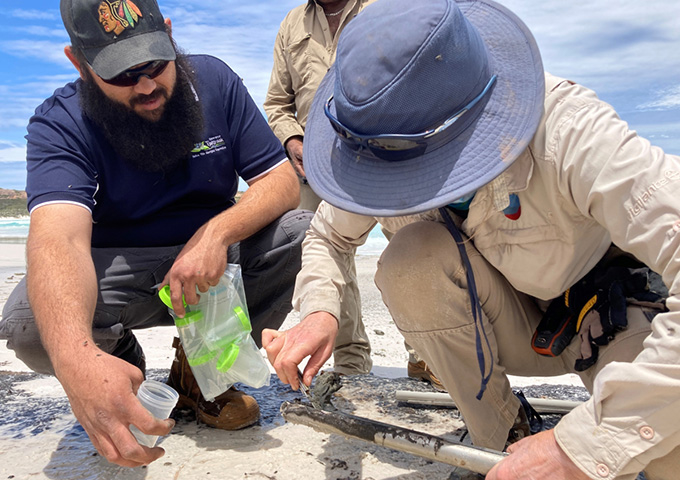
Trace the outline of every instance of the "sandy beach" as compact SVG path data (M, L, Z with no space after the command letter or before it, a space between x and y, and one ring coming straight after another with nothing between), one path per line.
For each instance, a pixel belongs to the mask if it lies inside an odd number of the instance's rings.
M5 341L0 341L0 398L5 410L0 422L0 478L23 479L206 479L274 479L281 480L305 478L346 479L448 479L453 466L339 435L318 432L309 427L285 422L278 410L283 401L296 402L302 397L272 375L270 386L259 389L243 388L258 400L263 414L258 425L235 432L219 431L197 424L190 414L179 417L171 435L161 441L167 455L146 467L128 469L109 464L98 455L72 414L66 397L59 383L52 377L33 374L7 349ZM373 281L377 255L358 255L357 266L365 322L372 346L374 366L370 376L347 377L335 399L336 406L345 412L455 440L460 439L464 425L455 409L410 406L397 402L394 397L395 390L433 391L427 383L406 378L407 355L403 347L403 341L381 300ZM174 353L171 348L174 326L136 331L147 357L148 377L164 381ZM25 272L24 244L0 244L0 305L4 305L8 295ZM511 378L513 385L530 390L536 385L562 392L569 388L572 395L584 395L577 376L569 375L555 378ZM282 328L287 329L298 321L297 313L291 313Z

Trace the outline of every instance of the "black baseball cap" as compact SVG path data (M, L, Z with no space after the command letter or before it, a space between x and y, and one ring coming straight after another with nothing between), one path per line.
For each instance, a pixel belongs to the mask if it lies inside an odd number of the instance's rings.
M176 53L165 26L163 17L155 0L61 0L60 5L62 20L70 37L72 46L81 50L95 73L103 79L108 80L136 65L157 60L173 61L176 57Z

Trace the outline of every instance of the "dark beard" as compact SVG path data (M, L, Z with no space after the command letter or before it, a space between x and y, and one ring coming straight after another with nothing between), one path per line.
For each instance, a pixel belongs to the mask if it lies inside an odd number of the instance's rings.
M156 121L146 120L127 106L108 98L95 83L89 71L84 69L85 76L80 93L81 106L86 116L98 125L116 153L136 169L147 172L160 172L169 173L181 165L201 138L203 131L203 113L192 88L191 70L185 55L178 55L176 60L177 78L173 93L167 101L161 117ZM167 90L159 86L153 93L137 98L142 101L160 96L168 97Z

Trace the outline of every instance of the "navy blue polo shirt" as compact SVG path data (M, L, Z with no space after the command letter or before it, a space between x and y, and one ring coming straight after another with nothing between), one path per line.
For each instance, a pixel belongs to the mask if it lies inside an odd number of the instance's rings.
M211 218L233 205L239 177L249 182L286 161L285 152L247 91L241 79L221 60L207 55L189 56L190 65L195 69L196 85L204 115L203 139L180 167L170 174L143 172L136 169L119 157L96 125L84 116L79 103L81 79L59 89L37 109L28 126L27 146L27 190L29 211L48 203L72 203L82 205L91 211L93 219L92 247L138 247L178 245L186 242L201 225Z

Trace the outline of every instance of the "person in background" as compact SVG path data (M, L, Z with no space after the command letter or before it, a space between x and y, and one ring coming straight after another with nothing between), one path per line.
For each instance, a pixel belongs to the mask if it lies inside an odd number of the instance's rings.
M303 320L288 331L263 330L263 345L280 378L298 388L297 365L309 355L302 380L308 385L329 354L336 331L346 262L377 222L394 234L379 261L375 281L399 330L434 369L461 412L474 445L511 452L486 475L487 480L532 479L571 480L604 479L634 480L643 469L648 480L677 478L680 467L680 343L676 340L680 327L680 157L668 154L631 131L613 109L585 87L544 72L538 47L528 28L513 13L491 0L453 1L381 0L366 8L345 30L338 46L336 62L320 85L310 110L304 152L307 177L322 199L303 245L303 267L297 278L294 303ZM532 435L525 403L513 392L507 375L546 376L577 372L593 397L563 417L555 428Z
M197 304L199 293L218 283L229 261L241 265L254 339L260 346L262 328L279 328L290 308L295 275L299 271L301 242L312 215L295 209L299 201L298 181L279 143L238 77L224 62L208 55L182 55L171 40L171 20L164 19L155 0L61 0L61 16L72 43L64 51L81 78L60 88L37 109L28 126L27 175L28 206L31 217L27 248L27 275L8 298L0 325L0 336L24 363L36 372L56 375L65 390L74 413L100 454L111 462L132 467L150 463L163 455L163 448L139 446L129 429L130 424L151 435L167 435L175 422L155 419L134 396L145 375L145 356L132 330L174 324L167 309L157 296L157 288L169 284L175 313L184 316L183 295L188 304ZM193 408L201 422L227 430L247 427L260 418L256 399L233 388L209 402L201 395L181 347L178 343L168 382L180 395L178 406ZM240 176L249 186L238 202L234 202Z
M376 0L310 0L289 12L282 22L274 45L274 64L264 107L270 126L283 145L300 181L301 200L299 208L312 211L316 210L321 200L308 184L305 174L303 156L304 132L312 100L320 82L334 61L338 40L343 29L363 8ZM361 315L360 294L356 278L356 267L352 259L341 303L342 324L334 350L334 371L343 374L360 374L370 372L372 365L370 344ZM409 353L408 374L412 376L430 381L436 388L443 389L440 382L412 348L407 345Z

